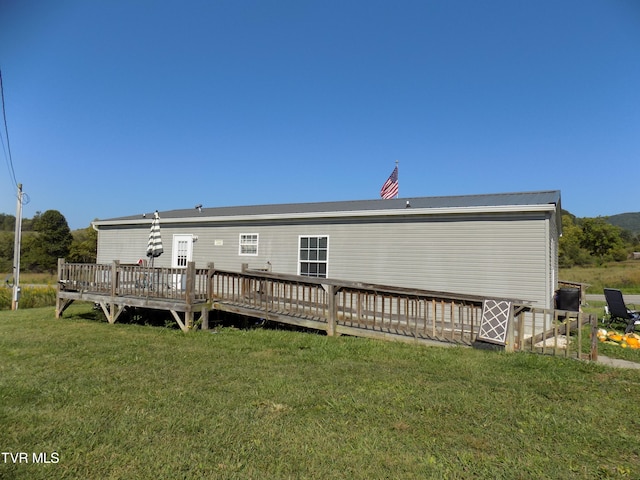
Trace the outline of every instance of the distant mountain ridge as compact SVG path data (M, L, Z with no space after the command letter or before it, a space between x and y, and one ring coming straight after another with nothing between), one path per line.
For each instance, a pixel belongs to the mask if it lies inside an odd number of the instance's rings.
M607 222L611 224L622 228L630 231L635 234L640 234L640 212L636 212L634 213L626 213L618 214L607 217Z

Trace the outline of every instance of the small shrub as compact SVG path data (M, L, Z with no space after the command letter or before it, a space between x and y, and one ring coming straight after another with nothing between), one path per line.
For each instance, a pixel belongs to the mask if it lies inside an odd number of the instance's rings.
M0 291L0 310L6 310L11 308L12 292L13 291L9 288L1 288Z
M35 308L51 306L55 306L56 300L56 289L51 286L36 286L34 287L21 287L21 293L18 304L20 308ZM11 308L13 290L10 288L2 288L0 291L0 310L6 310Z

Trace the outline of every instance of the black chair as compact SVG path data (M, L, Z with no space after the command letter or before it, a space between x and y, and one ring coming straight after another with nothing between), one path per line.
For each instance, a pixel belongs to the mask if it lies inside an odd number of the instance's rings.
M623 296L620 290L604 288L604 293L607 305L609 316L609 327L614 322L626 323L625 333L629 333L635 331L635 325L640 324L640 312L634 310L630 310L626 305L624 301Z

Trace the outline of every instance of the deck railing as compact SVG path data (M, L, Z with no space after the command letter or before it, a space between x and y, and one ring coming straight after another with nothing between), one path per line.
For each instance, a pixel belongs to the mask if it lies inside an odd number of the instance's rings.
M58 270L58 281L62 289L69 290L88 290L107 293L111 292L111 282L112 266L107 264L76 264L66 263L63 261L59 261Z
M212 300L226 304L229 310L269 318L288 316L304 320L306 325L325 330L330 334L340 333L361 335L367 332L372 336L377 332L417 339L443 341L466 344L471 344L477 335L483 301L482 297L468 296L342 281L277 274L261 271L250 271L236 272L213 270L211 286Z
M327 302L326 293L321 283L301 277L287 278L265 277L265 273L255 274L244 272L237 272L213 270L211 282L213 300L244 307L259 312L267 313L284 314L326 323L327 319Z
M393 333L410 337L456 343L471 344L477 335L477 330L482 309L482 301L475 298L451 297L445 294L441 294L415 291L410 293L404 293L377 288L372 289L351 287L339 288L336 299L338 325L349 329L353 328Z
M192 314L199 306L203 315L211 308L324 330L330 335L343 334L405 340L470 345L476 342L481 325L484 297L377 285L346 281L281 274L244 268L241 272L216 270L212 264L206 269L196 269L193 261L185 268L151 268L114 262L110 265L82 264L69 264L61 260L59 266L60 296L69 295L73 298L72 292L89 292L119 299L120 303L127 304L122 298L158 299L153 308L158 308L165 299L174 309L177 301L185 307L181 311ZM532 307L514 300L505 349L587 358L597 357L597 342L594 335L598 319L593 315ZM185 320L185 329L190 328L190 320Z
M512 323L511 337L514 350L584 359L596 360L598 352L597 327L597 315L588 313L530 307L519 312Z
M71 292L80 292L103 293L115 296L131 296L186 301L190 298L197 300L207 300L209 269L196 269L193 263L184 268L149 267L136 264L122 264L116 261L111 264L82 264L66 263L62 258L59 262L58 279L61 290Z

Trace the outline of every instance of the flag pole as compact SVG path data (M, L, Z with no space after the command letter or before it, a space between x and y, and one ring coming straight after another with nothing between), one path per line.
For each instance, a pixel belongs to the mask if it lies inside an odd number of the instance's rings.
M397 159L395 162L395 168L397 169L398 179L398 191L396 195L396 199L399 198L399 173L398 166L399 162Z

